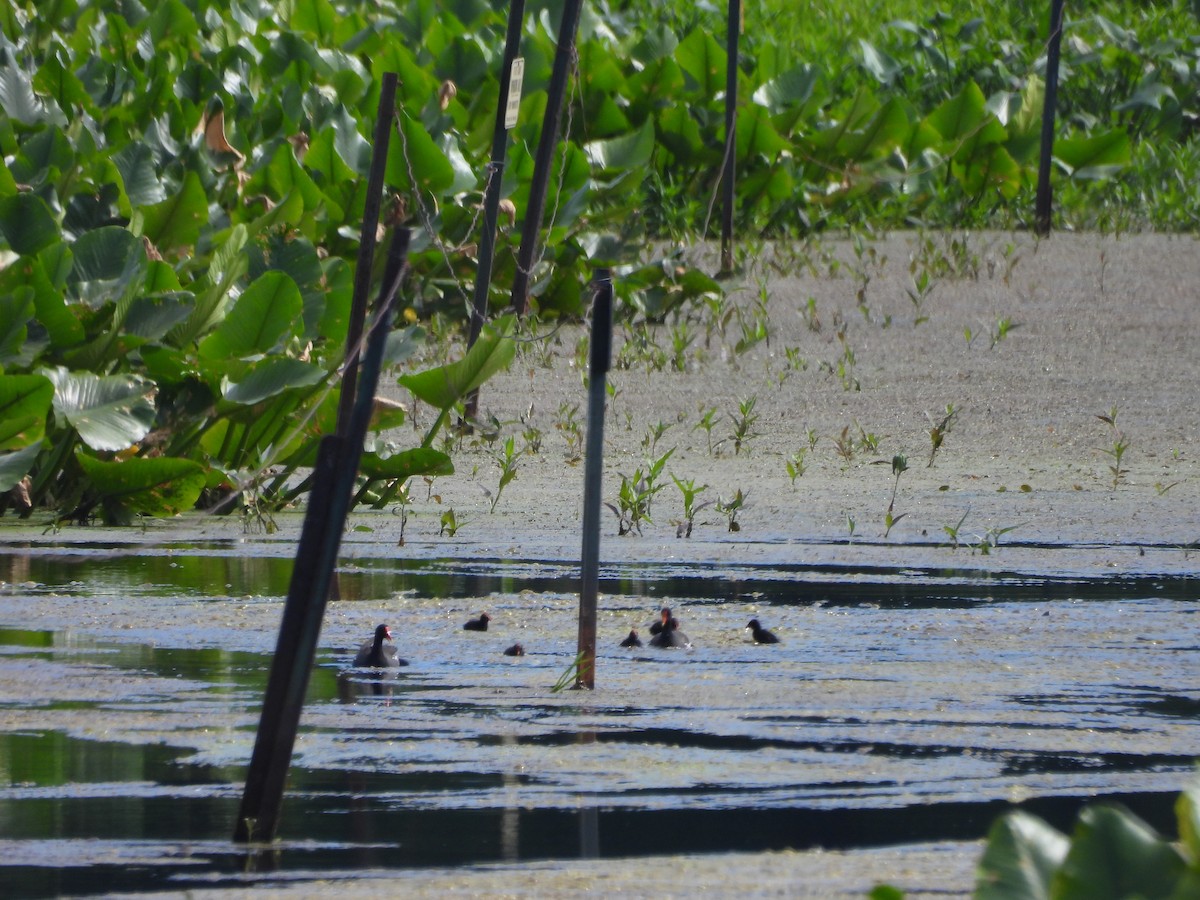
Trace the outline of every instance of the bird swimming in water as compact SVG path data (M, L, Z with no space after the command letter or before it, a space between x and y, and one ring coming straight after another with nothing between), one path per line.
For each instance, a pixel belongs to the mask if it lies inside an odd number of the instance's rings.
M489 614L483 613L478 618L467 621L463 626L463 630L476 631L487 631L490 618Z
M512 657L523 656L525 655L525 649L521 643L515 643L503 651L504 655Z
M751 630L754 643L767 644L780 643L779 638L772 632L762 627L757 619L753 619L747 624L746 628Z
M408 665L407 661L399 658L397 648L391 641L392 635L389 627L385 624L380 624L376 629L373 639L362 643L353 663L356 668L395 668Z
M678 620L670 616L670 610L664 610L664 623L660 626L659 630L649 641L650 646L661 648L683 648L690 649L692 645L686 634L680 630Z
M678 620L673 617L670 607L663 607L660 612L660 621L654 623L650 626L649 631L652 636L657 636L666 628L671 627L678 628Z
M631 648L643 646L636 629L631 629L627 637L620 642L620 647Z

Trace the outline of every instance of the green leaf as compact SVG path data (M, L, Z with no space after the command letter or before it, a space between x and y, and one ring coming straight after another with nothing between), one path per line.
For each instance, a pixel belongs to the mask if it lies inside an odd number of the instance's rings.
M8 491L18 484L33 467L41 451L42 447L40 443L36 443L13 452L0 452L0 492Z
M19 358L24 348L27 337L27 325L35 310L32 288L22 286L9 296L0 296L0 361L5 362Z
M646 166L653 152L655 136L653 123L648 120L637 130L629 134L607 140L598 140L587 143L584 148L594 168L610 174L615 171L626 172Z
M1109 805L1094 805L1083 808L1068 853L1059 873L1055 896L1064 900L1123 900L1130 897L1168 898L1186 869L1184 861L1178 852L1141 819L1125 809Z
M891 56L875 47L872 43L860 38L859 42L863 66L881 85L889 86L903 70L902 66Z
M1056 140L1054 146L1054 156L1066 166L1074 179L1099 179L1113 176L1128 166L1131 160L1131 147L1128 135L1123 129L1118 128L1095 136Z
M811 98L820 78L820 70L811 65L799 65L785 72L758 88L752 96L753 102L765 107L772 115L803 105Z
M1017 811L1002 817L993 824L989 832L985 851L979 865L976 888L975 900L1049 900L1053 875L1067 855L1069 842L1065 836L1036 816Z
M252 364L239 382L235 383L226 380L222 386L224 400L241 405L252 405L292 389L309 387L322 381L326 373L320 366L287 357L275 357Z
M506 316L484 328L479 338L462 359L456 362L422 372L401 376L399 381L421 400L439 410L447 410L485 382L494 374L509 366L515 355L515 343L510 335L513 324L513 316Z
M165 457L151 458L134 458L113 462L103 461L77 450L76 458L102 503L107 523L120 525L129 524L136 514L155 516L176 515L194 506L206 482L205 469L192 460Z
M202 226L208 222L208 200L198 175L193 171L188 171L177 194L144 209L144 233L162 253L180 250L194 246L198 240Z
M210 359L239 358L271 352L283 337L290 335L299 324L304 302L295 281L286 273L276 270L269 270L256 279L242 294L214 332L201 341L199 348L200 355Z
M195 296L188 292L176 291L154 295L142 296L134 300L124 321L124 333L154 341L161 340L171 329L187 320L195 306Z
M421 475L441 476L454 474L454 467L449 455L431 448L417 447L382 458L377 453L365 452L362 455L359 468L362 475L373 480L405 479Z
M956 96L944 102L925 118L925 122L933 127L949 145L963 143L973 139L978 144L981 133L986 132L988 142L1001 142L1008 136L994 116L987 110L985 97L975 81L969 81Z
M0 231L14 252L23 255L33 255L59 239L59 226L49 208L41 198L29 192L22 192L11 196L0 197Z
M113 156L113 162L120 174L125 198L131 207L145 207L160 203L167 198L166 191L155 170L153 149L147 144L139 141L126 145Z
M77 296L91 307L97 308L109 302L116 302L140 286L147 268L147 257L142 241L126 229L116 226L107 226L86 232L72 245L74 263L69 280Z
M778 134L765 110L757 106L749 106L738 111L735 128L737 160L747 160L757 156L773 163L781 153L791 149L791 144Z
M399 117L399 133L394 135L389 142L386 176L387 183L402 189L412 189L410 174L415 177L420 190L440 195L455 183L455 171L450 161L420 122L409 115L401 113Z
M99 376L86 372L71 373L61 366L53 369L43 369L42 373L53 382L55 389L53 404L55 413L75 428L84 442L94 450L113 451L126 449L137 443L148 433L154 422L155 410L152 400L156 389L153 383L136 375Z
M676 49L675 58L683 72L695 83L703 99L711 101L725 88L727 54L707 29L697 27L684 38Z
M22 57L7 53L7 65L0 67L0 107L8 117L25 125L32 126L47 122L64 125L67 119L59 108L48 103L34 91L31 76L19 67L16 61Z
M313 36L322 44L326 44L333 36L337 15L328 0L294 0L289 24L294 31Z
M37 375L0 375L0 450L14 450L42 440L46 417L53 399L54 386L47 378Z
M1190 860L1194 870L1200 873L1200 783L1193 783L1185 789L1177 800L1175 807L1180 841L1185 853Z

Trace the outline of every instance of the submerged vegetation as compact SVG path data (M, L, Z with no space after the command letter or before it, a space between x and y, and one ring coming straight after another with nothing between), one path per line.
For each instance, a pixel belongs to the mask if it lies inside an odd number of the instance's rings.
M0 9L0 485L22 511L51 507L65 520L119 522L227 501L260 518L303 493L318 438L333 429L382 73L400 74L396 129L386 160L384 222L412 229L403 326L392 337L388 363L405 367L404 385L436 412L418 447L368 446L357 501L382 505L402 492L408 477L452 471L438 436L469 393L513 359L512 321L495 322L469 354L418 373L427 334L446 346L462 321L476 271L482 196L490 176L503 179L500 233L487 299L494 313L508 307L555 47L559 7L535 2L523 26L524 86L503 169L488 167L506 10L477 0L350 2L19 0ZM747 10L738 61L736 225L740 233L779 238L848 227L1023 227L1031 217L1049 15L993 2L934 10L897 0L881 9L770 2ZM709 5L606 1L585 8L529 301L540 318L581 316L593 266L618 266L623 316L656 323L683 307L706 311L705 345L734 318L720 284L669 246L712 236L720 168L725 157L723 17ZM1107 0L1067 20L1055 153L1059 224L1109 229L1194 228L1196 94L1200 53L1191 6ZM700 335L687 321L674 323L672 353L634 342L625 359L683 371ZM764 281L759 304L736 310L740 352L770 337ZM840 328L838 360L824 363L849 392L860 389L853 348ZM919 323L938 271L914 263L911 299ZM754 435L746 407L728 438L737 454ZM637 531L650 504L631 494L621 524ZM400 424L404 410L379 409L376 430ZM872 270L868 253L860 272L862 313ZM993 348L1016 324L1000 318L991 334ZM508 451L494 502L516 470ZM930 436L935 456L950 418ZM810 299L810 327L821 327Z

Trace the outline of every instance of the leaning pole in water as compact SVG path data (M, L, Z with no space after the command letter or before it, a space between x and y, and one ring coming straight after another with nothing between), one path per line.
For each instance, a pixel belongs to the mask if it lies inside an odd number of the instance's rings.
M535 157L529 197L522 224L522 231L511 296L512 305L519 316L524 316L527 310L529 291L529 282L543 217L553 153L557 143L568 74L568 68L575 55L575 38L583 0L565 0L562 5L559 35L549 86L547 104Z
M1051 0L1042 124L1038 181L1035 204L1035 233L1042 238L1050 234L1052 210L1052 189L1050 181L1055 124L1059 62L1062 33L1064 0Z
M612 305L613 288L609 269L599 269L595 275L596 290L592 307L586 444L585 455L581 580L578 635L578 662L575 688L595 689L595 656L597 616L601 499L603 466L604 417L606 398L606 379L611 357Z
M725 275L733 272L733 222L735 201L736 149L736 121L739 38L741 25L741 0L729 0L727 23L727 56L725 114L726 144L722 176L722 215L721 270Z

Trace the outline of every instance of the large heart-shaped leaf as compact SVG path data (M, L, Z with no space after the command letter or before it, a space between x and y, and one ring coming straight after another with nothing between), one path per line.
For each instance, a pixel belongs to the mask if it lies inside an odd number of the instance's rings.
M1130 897L1163 898L1177 896L1173 891L1186 866L1179 852L1142 820L1124 808L1108 805L1087 806L1081 812L1069 851L1059 873L1055 896L1068 900L1123 900Z
M653 153L655 133L653 123L648 120L639 129L629 134L607 140L597 140L588 143L585 147L588 157L595 169L602 173L611 173L615 171L627 172L645 166Z
M724 90L726 73L727 54L707 29L697 27L681 41L675 52L675 58L681 68L696 85L701 97L706 100L711 100Z
M1016 811L997 820L990 829L986 849L980 862L975 896L980 900L1049 900L1053 875L1067 855L1069 844L1067 837L1036 816Z
M227 380L222 384L223 397L228 401L243 405L251 405L291 389L309 387L318 383L325 377L325 370L318 366L295 359L283 357L276 357L257 362L251 366L243 377L236 384Z
M454 473L454 466L449 456L432 448L419 447L403 451L382 459L377 453L364 452L361 457L360 472L369 479L403 479L420 475L449 475Z
M158 516L175 515L193 507L206 483L205 469L194 461L175 458L133 458L108 463L77 450L76 458L99 498L109 524L129 524L135 514Z
M461 360L422 372L403 376L398 380L422 401L440 410L447 410L485 382L494 374L510 365L515 355L515 343L509 333L513 325L513 316L507 316L484 328L476 342Z
M98 376L87 372L70 372L61 366L53 369L43 369L42 373L54 384L55 390L53 402L55 413L75 428L84 442L92 449L106 451L122 450L132 446L143 438L153 425L155 414L153 399L156 388L154 383L135 375Z
M398 133L392 136L389 143L386 167L386 180L390 184L403 189L412 189L411 179L415 177L418 189L440 195L455 182L455 171L450 161L419 120L403 114L398 117Z
M210 359L222 359L230 357L244 357L270 352L282 338L299 326L303 305L301 294L294 280L283 271L269 270L253 281L215 330L200 343L200 355Z
M175 251L194 246L198 240L202 226L208 221L208 207L207 196L197 174L193 171L188 171L179 190L175 195L144 209L144 233L161 252Z
M142 241L126 229L115 226L107 226L84 233L73 245L74 266L70 280L78 297L94 308L120 299L140 285L146 271L147 259Z

